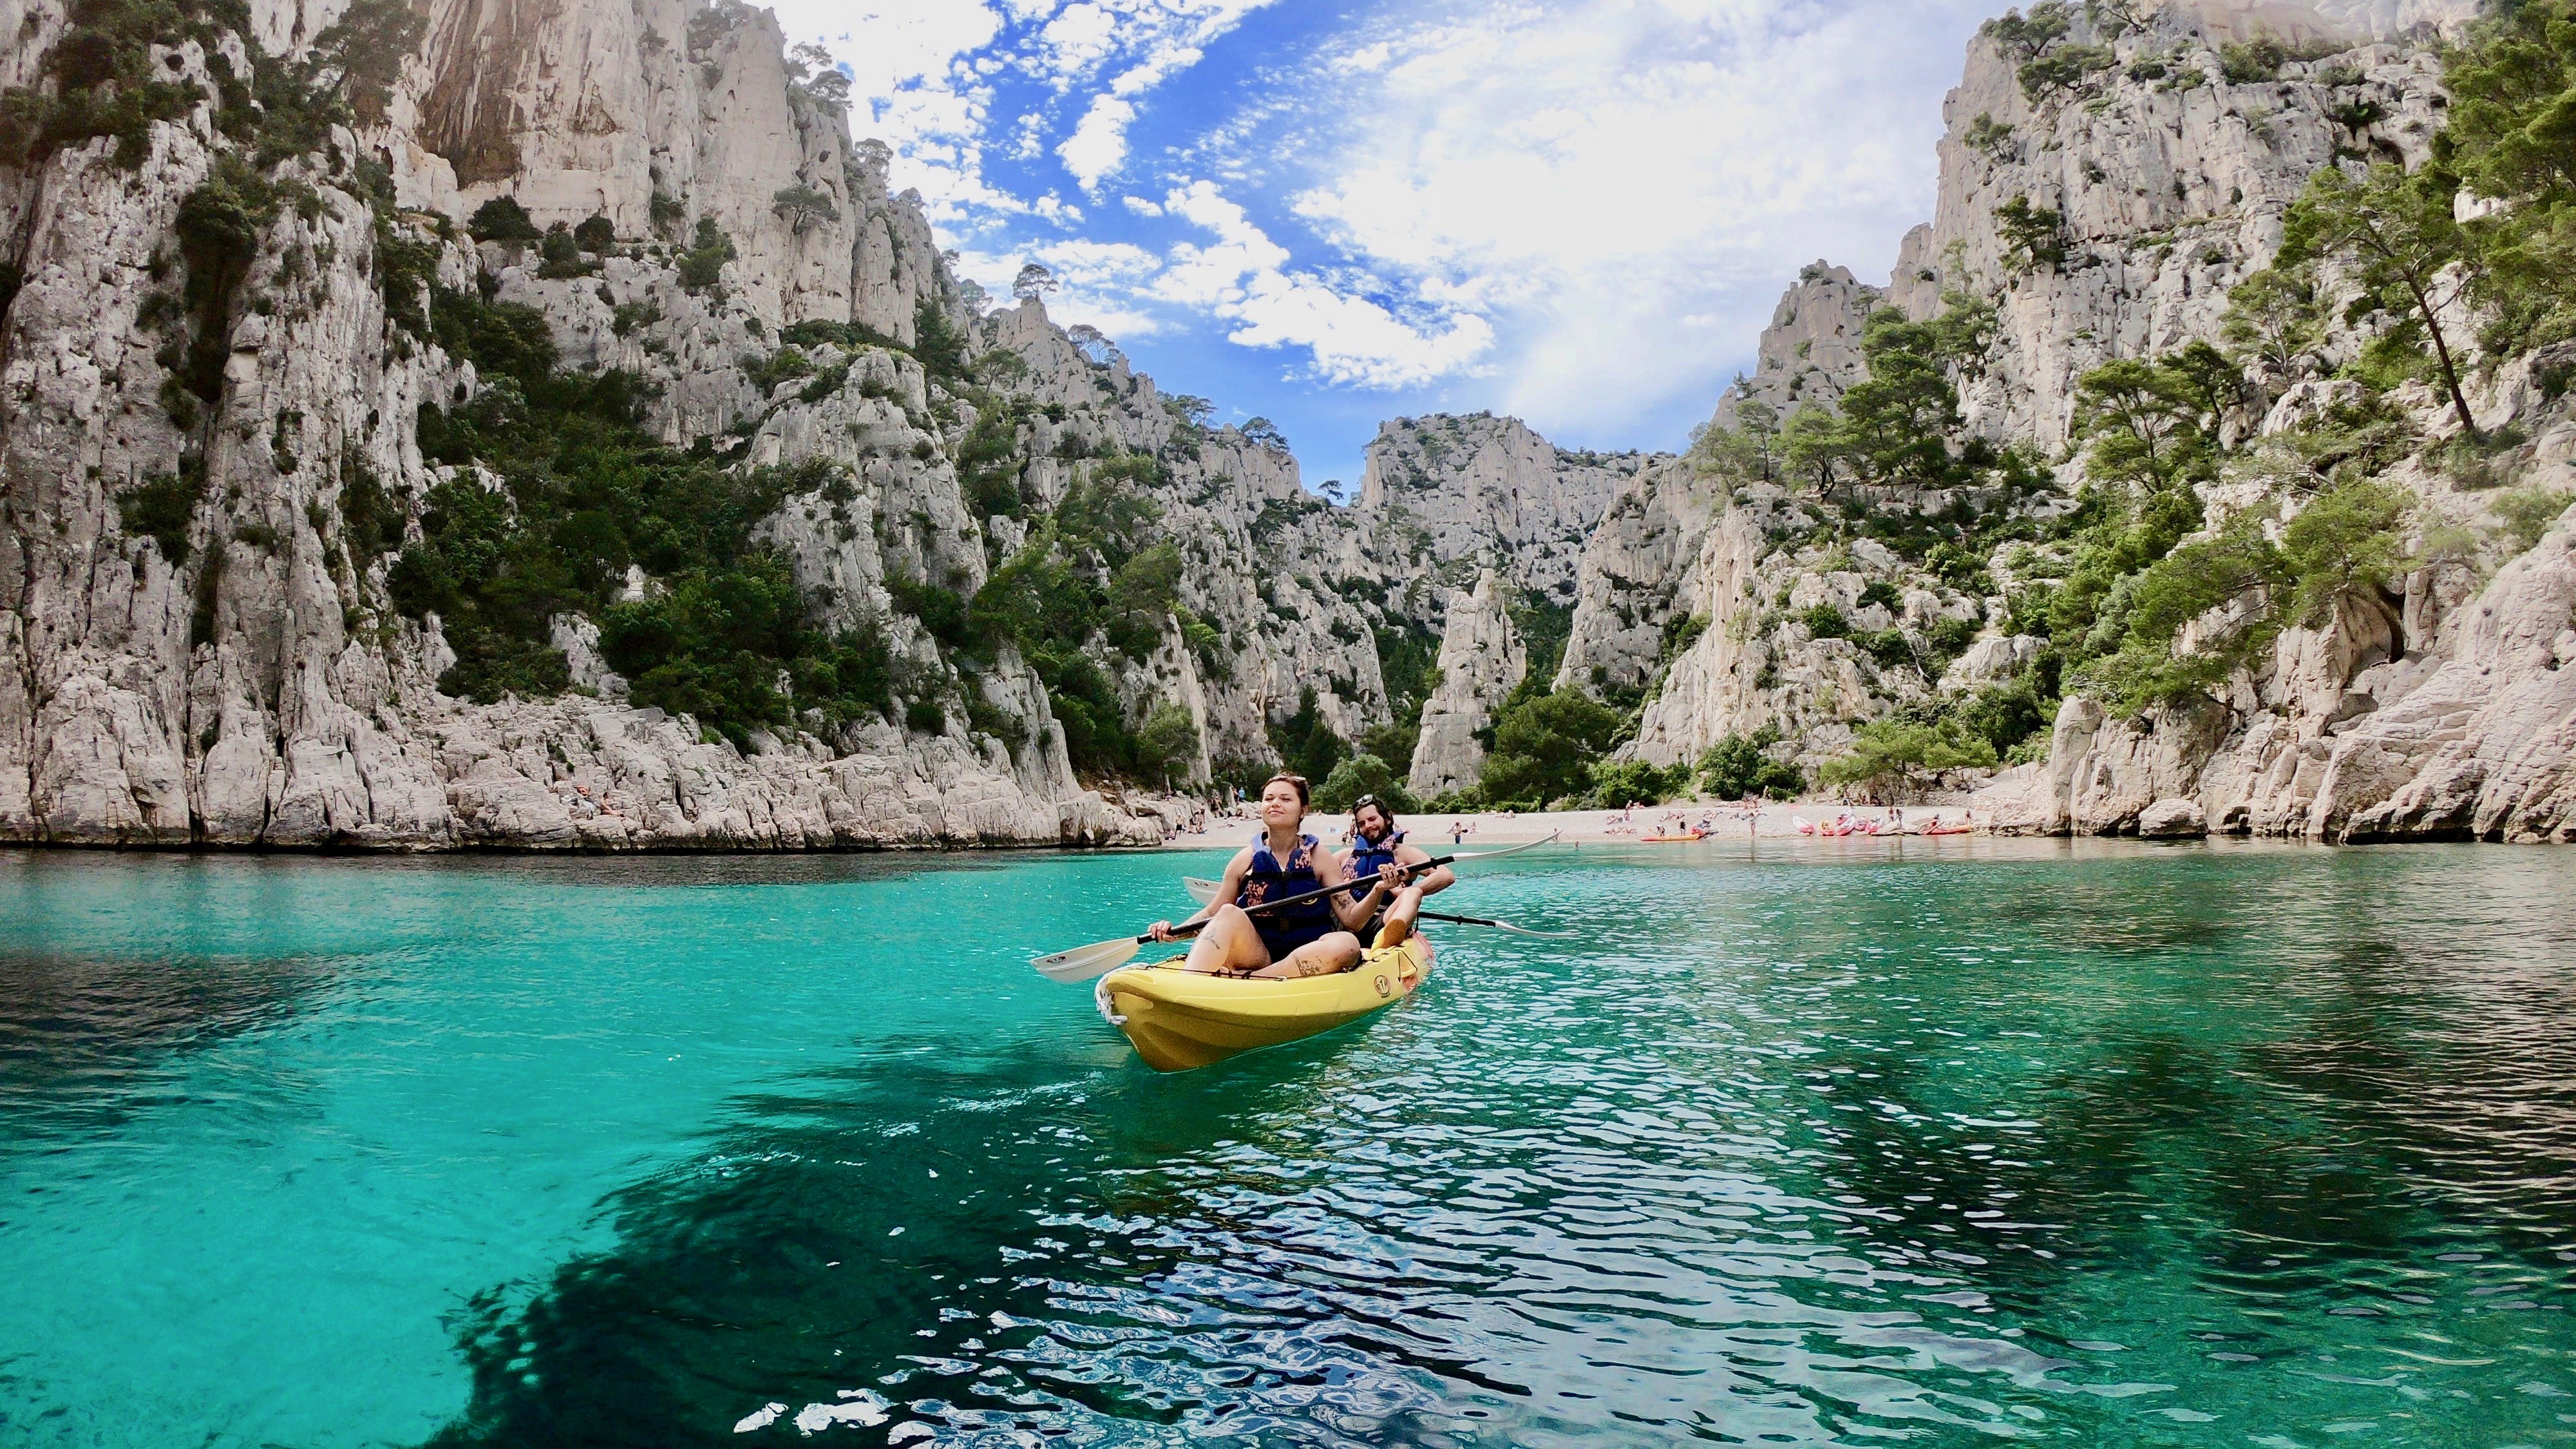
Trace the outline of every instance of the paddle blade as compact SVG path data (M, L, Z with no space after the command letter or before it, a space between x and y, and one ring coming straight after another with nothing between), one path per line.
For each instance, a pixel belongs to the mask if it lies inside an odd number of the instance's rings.
M1214 901L1220 886L1218 881L1195 878L1184 878L1184 885L1192 899L1200 905L1206 905Z
M1577 933L1569 931L1546 931L1523 927L1500 921L1491 923L1498 929L1510 934L1540 939L1560 940L1574 938Z
M1031 963L1034 969L1051 980L1061 983L1075 983L1095 979L1126 964L1139 954L1141 946L1133 937L1123 937L1033 959Z

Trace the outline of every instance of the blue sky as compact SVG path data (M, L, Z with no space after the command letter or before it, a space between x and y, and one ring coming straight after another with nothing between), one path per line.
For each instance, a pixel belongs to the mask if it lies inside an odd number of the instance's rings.
M1882 281L1905 228L1930 216L1941 97L1957 78L1967 37L2001 0L783 0L777 9L792 40L820 39L854 74L854 129L893 146L895 184L918 189L964 273L1001 296L1024 261L1041 261L1061 279L1049 307L1059 322L1095 324L1167 390L1211 397L1221 421L1266 415L1290 438L1311 486L1358 479L1363 445L1388 416L1487 409L1522 417L1562 446L1677 448L1752 354L1778 294L1804 263L1824 257Z

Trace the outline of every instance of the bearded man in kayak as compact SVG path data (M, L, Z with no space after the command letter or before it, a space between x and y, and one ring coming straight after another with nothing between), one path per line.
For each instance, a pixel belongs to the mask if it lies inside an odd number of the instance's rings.
M1193 943L1184 970L1278 978L1312 977L1350 970L1361 961L1361 943L1351 928L1365 923L1369 914L1343 890L1279 910L1249 913L1250 906L1347 884L1341 860L1300 829L1312 799L1308 781L1284 771L1264 784L1259 805L1264 832L1229 861L1213 902L1183 923L1209 922ZM1148 933L1157 941L1173 940L1174 923L1158 920ZM1403 872L1390 864L1381 888L1393 890Z
M1374 795L1363 795L1352 806L1351 848L1339 854L1350 895L1364 916L1354 928L1360 940L1381 945L1395 945L1409 934L1427 896L1445 889L1456 879L1445 865L1424 876L1408 877L1401 868L1423 865L1430 860L1428 853L1406 842L1404 833L1382 800Z

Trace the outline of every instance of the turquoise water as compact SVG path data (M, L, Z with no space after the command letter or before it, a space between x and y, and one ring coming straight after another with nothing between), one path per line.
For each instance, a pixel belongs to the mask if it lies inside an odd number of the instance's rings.
M1560 851L1487 866L1452 902L1582 934L1564 945L1451 929L1425 992L1367 1027L1174 1078L1141 1067L1079 989L1044 984L1024 958L1185 909L1177 879L1212 856L420 862L0 854L0 1445L760 1444L814 1432L853 1443L1839 1444L2550 1445L2576 1434L2576 853L2459 846L2352 851L1961 841Z

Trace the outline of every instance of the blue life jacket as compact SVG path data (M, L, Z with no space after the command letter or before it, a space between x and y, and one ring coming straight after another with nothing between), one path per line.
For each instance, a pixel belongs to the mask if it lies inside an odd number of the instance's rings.
M1321 848L1315 837L1304 834L1284 865L1272 855L1265 831L1256 837L1251 861L1235 904L1247 910L1263 901L1322 890L1323 884L1314 862ZM1341 927L1326 897L1320 896L1300 904L1255 914L1251 918L1274 960Z
M1351 879L1350 894L1353 900L1364 899L1374 886L1377 874L1382 867L1389 864L1400 864L1396 848L1405 841L1406 831L1393 831L1382 841L1374 845L1354 833L1352 855L1347 869Z

